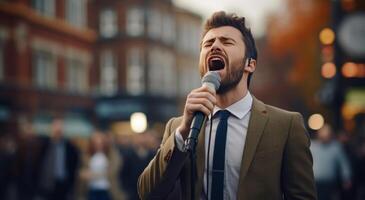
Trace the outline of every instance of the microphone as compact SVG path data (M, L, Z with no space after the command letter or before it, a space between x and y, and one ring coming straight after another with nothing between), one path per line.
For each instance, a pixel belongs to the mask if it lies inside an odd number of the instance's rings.
M195 152L195 148L197 143L198 136L199 134L206 117L204 113L200 111L194 112L194 116L191 124L190 131L188 137L185 142L184 148L185 152L191 152L191 151ZM202 84L203 86L207 86L210 90L215 92L219 88L221 79L220 78L219 73L214 71L210 71L206 73L202 79Z

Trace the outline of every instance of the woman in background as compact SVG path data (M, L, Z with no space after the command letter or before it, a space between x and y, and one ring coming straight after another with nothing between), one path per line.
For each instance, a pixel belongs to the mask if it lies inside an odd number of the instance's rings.
M111 200L124 199L121 190L118 180L118 174L120 167L120 158L117 151L113 148L108 139L106 135L99 132L95 132L90 138L88 151L83 159L83 165L81 169L80 176L81 182L80 186L81 190L81 193L84 198L87 192L87 200Z

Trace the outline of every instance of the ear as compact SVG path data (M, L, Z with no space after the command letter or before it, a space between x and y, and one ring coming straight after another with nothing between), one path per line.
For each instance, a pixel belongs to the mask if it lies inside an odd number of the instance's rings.
M252 73L255 71L256 67L256 61L257 60L250 58L246 60L245 67L244 66L245 71Z

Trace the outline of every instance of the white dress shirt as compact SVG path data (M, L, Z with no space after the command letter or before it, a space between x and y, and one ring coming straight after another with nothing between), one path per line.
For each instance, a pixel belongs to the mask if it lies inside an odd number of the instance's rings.
M226 108L231 114L228 119L227 134L225 157L224 198L226 200L237 199L237 191L243 151L245 143L253 99L250 93L248 92L245 97ZM208 118L207 122L205 125L205 159L209 159L209 194L210 192L212 177L211 171L212 171L214 147L217 127L220 119L214 115L222 108L216 106L213 111L213 119ZM179 131L175 131L176 145L179 150L183 150L184 141ZM204 185L202 199L206 199L207 191L207 160L205 160L204 179ZM208 149L210 125L212 121L212 126L209 156L208 155Z

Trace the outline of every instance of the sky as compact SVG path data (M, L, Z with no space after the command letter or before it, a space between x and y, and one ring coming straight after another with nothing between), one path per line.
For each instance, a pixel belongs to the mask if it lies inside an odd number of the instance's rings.
M266 18L270 13L279 11L283 5L284 0L172 0L177 6L193 11L193 12L201 15L204 19L210 16L213 12L217 11L222 10L229 12L234 12L241 16L243 16L247 18L250 27L255 37L262 37L265 33L266 22Z

